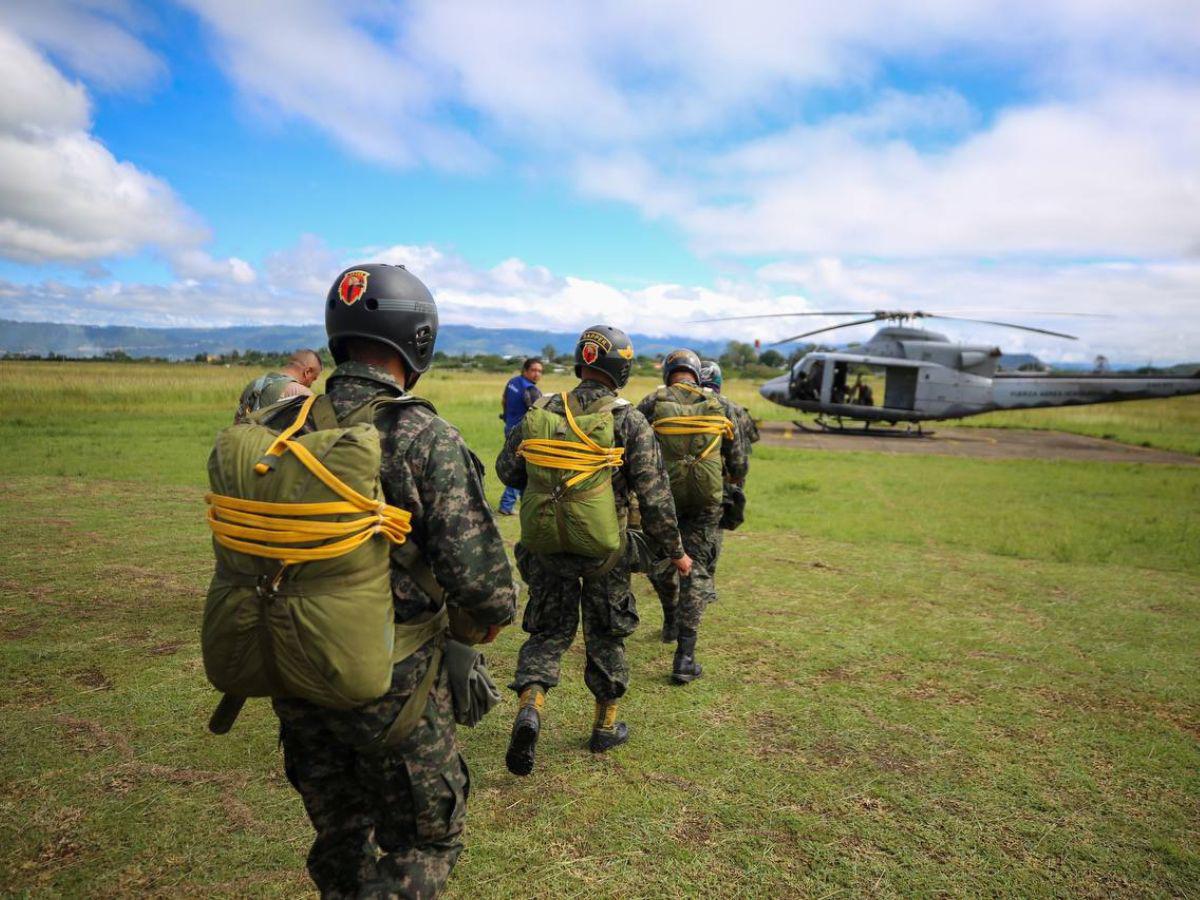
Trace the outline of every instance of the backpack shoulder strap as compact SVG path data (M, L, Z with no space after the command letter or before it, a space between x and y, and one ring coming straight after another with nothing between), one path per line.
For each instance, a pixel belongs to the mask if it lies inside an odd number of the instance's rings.
M343 427L361 423L374 423L380 411L386 407L422 406L436 414L436 408L428 400L407 394L398 397L378 396L369 399L352 409L346 414L338 419L338 426Z
M630 405L628 400L624 398L613 396L606 396L598 399L589 405L583 410L583 414L596 414L613 411L618 407Z
M331 400L326 394L320 394L316 399L310 413L315 430L325 430L339 427L338 419Z
M556 395L552 394L544 394L537 399L532 403L532 408L544 409L550 401Z
M246 418L248 422L270 428L269 421L282 414L297 408L307 399L307 395L298 395L291 397L284 398L270 405L260 408L249 413Z

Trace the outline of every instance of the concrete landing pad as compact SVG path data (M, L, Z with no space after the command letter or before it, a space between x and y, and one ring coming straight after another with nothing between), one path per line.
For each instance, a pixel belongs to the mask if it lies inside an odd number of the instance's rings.
M933 437L913 438L829 434L807 432L788 422L762 422L759 427L764 444L806 449L897 454L926 454L995 459L1086 460L1101 462L1127 462L1184 465L1200 465L1200 457L1183 453L1139 447L1102 439L1055 431L956 427L944 427L930 422Z

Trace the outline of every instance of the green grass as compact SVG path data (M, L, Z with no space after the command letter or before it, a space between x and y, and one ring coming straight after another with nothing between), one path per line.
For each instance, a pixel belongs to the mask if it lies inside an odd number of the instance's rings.
M527 781L508 776L501 760L514 705L510 699L477 729L459 733L473 776L466 850L451 881L450 896L902 895L1101 896L1196 895L1200 879L1200 474L1194 468L839 454L759 447L753 458L749 524L728 537L719 575L721 599L706 615L701 646L707 676L683 690L666 683L671 650L657 641L657 601L639 579L643 626L628 643L634 683L624 710L635 740L609 757L594 758L584 748L591 713L578 645L567 655L564 683L549 699L539 770ZM196 631L211 559L199 504L205 453L251 371L185 367L0 365L0 604L0 884L29 894L296 896L310 890L302 868L310 829L282 773L273 718L264 702L253 702L231 735L217 739L203 729L215 697L204 681ZM498 380L462 375L424 380L421 387L490 464L499 445ZM521 632L510 628L488 654L498 684L510 678ZM502 520L506 539L516 540L516 523Z

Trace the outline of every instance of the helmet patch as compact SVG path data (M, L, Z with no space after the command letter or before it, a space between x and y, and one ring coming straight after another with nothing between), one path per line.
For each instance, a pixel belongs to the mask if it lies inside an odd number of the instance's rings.
M348 306L353 305L365 293L370 273L363 270L352 270L344 274L338 286L338 294L341 300Z
M585 364L590 365L594 364L600 355L600 350L596 342L589 340L583 343L580 351L581 357Z
M620 357L627 360L632 360L634 353L632 346L627 348L622 348L617 351Z
M584 342L593 342L598 350L602 350L606 353L612 351L612 342L603 334L594 330L588 330L582 334L580 340Z

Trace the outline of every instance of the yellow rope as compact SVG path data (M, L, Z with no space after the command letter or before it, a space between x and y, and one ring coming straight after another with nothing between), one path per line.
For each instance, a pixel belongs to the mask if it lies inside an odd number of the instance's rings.
M656 433L669 436L688 435L714 435L713 439L696 459L703 460L719 445L723 437L734 439L733 423L723 415L697 415L695 416L675 416L658 419L652 424Z
M516 452L530 463L541 467L577 472L564 483L567 488L573 487L584 479L607 468L619 468L623 463L623 447L603 448L579 428L569 408L567 393L563 391L561 395L566 421L581 443L550 439L527 439L522 441Z
M316 397L310 395L303 404L295 421L276 438L265 456L277 458L288 452L342 500L311 503L289 503L250 500L211 493L204 495L208 506L207 521L216 541L228 549L258 557L280 560L285 566L293 563L330 559L349 553L379 533L393 544L403 544L411 530L411 515L408 511L368 498L344 483L306 448L291 438L303 425ZM362 513L354 519L337 522L304 519L313 516L341 515ZM287 546L341 537L341 539L315 547ZM271 471L271 465L261 462L254 467L257 474L264 475Z

